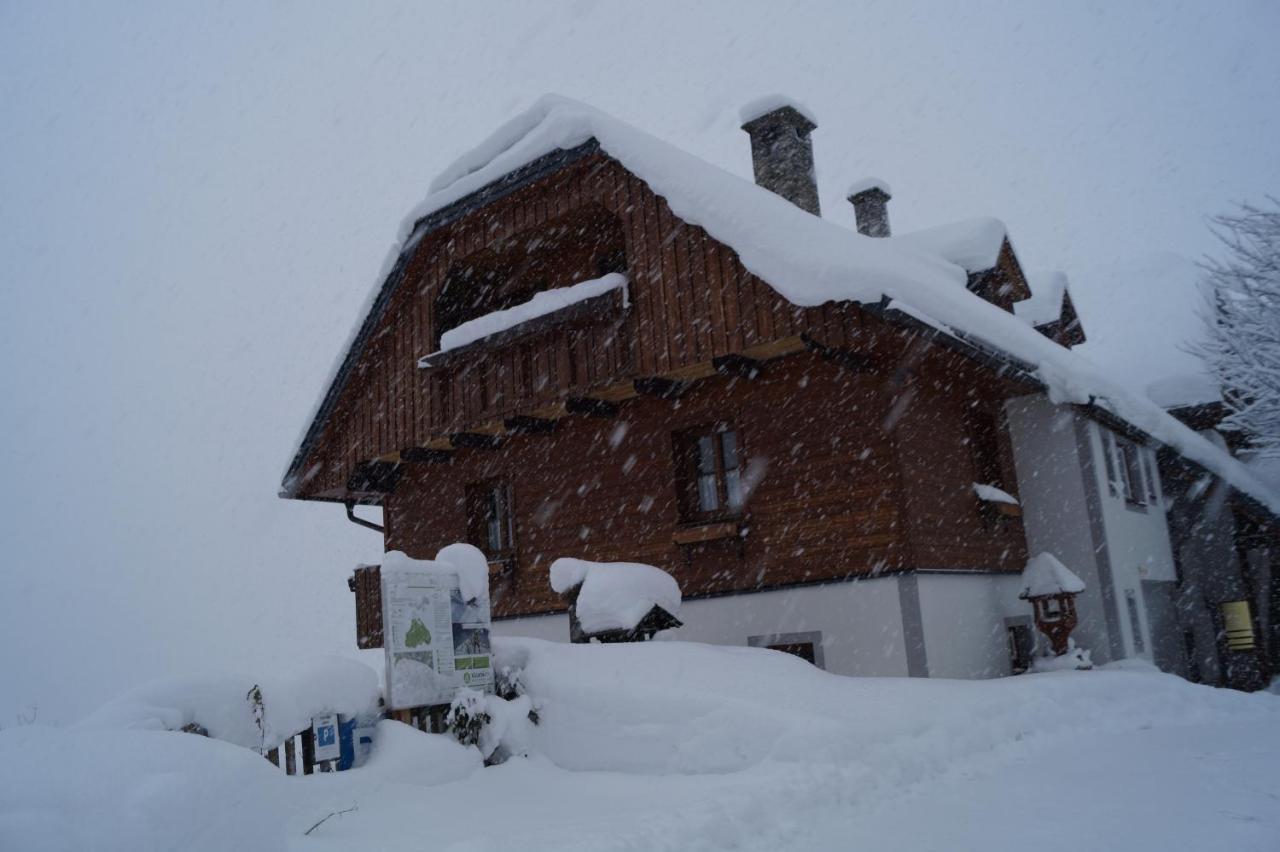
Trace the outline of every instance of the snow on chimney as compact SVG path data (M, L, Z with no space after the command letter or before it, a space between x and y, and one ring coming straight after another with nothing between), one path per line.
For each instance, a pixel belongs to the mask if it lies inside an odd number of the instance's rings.
M757 184L781 196L814 215L820 215L810 132L818 126L810 112L794 101L777 94L751 102L740 111L742 129L750 135L755 179Z
M888 185L882 181L873 178L859 181L849 188L848 197L854 208L856 227L859 233L872 237L889 237L890 233L887 204L891 197Z

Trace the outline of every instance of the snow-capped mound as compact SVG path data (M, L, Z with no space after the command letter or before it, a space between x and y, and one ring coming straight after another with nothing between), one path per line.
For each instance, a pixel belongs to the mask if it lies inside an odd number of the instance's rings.
M327 657L297 664L288 675L266 678L244 674L195 675L157 680L126 692L89 715L77 726L86 730L113 731L103 736L116 736L119 730L156 730L179 731L186 725L198 725L214 738L246 747L274 748L287 738L311 726L312 717L329 712L353 717L374 710L381 694L379 675L360 661L339 657ZM257 686L262 701L256 708L251 692Z
M678 584L670 574L654 566L637 563L599 563L569 558L559 558L550 566L550 582L554 591L561 595L580 586L574 610L584 632L591 634L614 630L633 630L656 605L675 617L679 613L682 597Z

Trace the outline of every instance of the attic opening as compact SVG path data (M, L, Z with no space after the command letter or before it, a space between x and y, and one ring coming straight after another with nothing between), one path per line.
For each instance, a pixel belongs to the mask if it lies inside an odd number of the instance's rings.
M614 272L627 272L626 243L621 221L600 204L592 203L563 216L505 238L451 265L442 288L434 303L434 343L437 350L443 334L473 319L526 302L539 292L569 286Z

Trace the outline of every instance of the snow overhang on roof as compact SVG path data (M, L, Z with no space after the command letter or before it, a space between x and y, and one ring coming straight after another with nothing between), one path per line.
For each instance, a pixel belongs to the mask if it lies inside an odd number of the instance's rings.
M1014 304L1014 311L1017 318L1037 328L1057 322L1062 319L1063 302L1068 290L1068 278L1063 272L1049 270L1024 270L1032 296Z
M1112 416L1198 463L1279 514L1280 497L1236 460L1167 414L1153 402L1111 380L1090 363L966 288L969 273L993 266L1007 235L1000 221L986 218L891 238L870 238L812 215L764 189L580 102L548 94L445 169L430 186L430 195L403 220L397 240L385 260L367 310L315 410L282 486L282 496L295 495L306 456L361 349L362 338L370 333L416 243L451 206L501 186L520 170L538 166L558 153L600 149L666 199L674 215L735 250L744 266L794 305L807 307L837 301L894 306L929 318L931 326L972 344L1029 365L1054 402L1080 404Z

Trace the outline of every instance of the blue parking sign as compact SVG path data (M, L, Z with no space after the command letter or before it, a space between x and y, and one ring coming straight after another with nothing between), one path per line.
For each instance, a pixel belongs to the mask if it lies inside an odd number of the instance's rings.
M340 759L340 747L338 735L338 719L336 714L326 714L313 718L313 725L315 748L315 760L319 762Z

